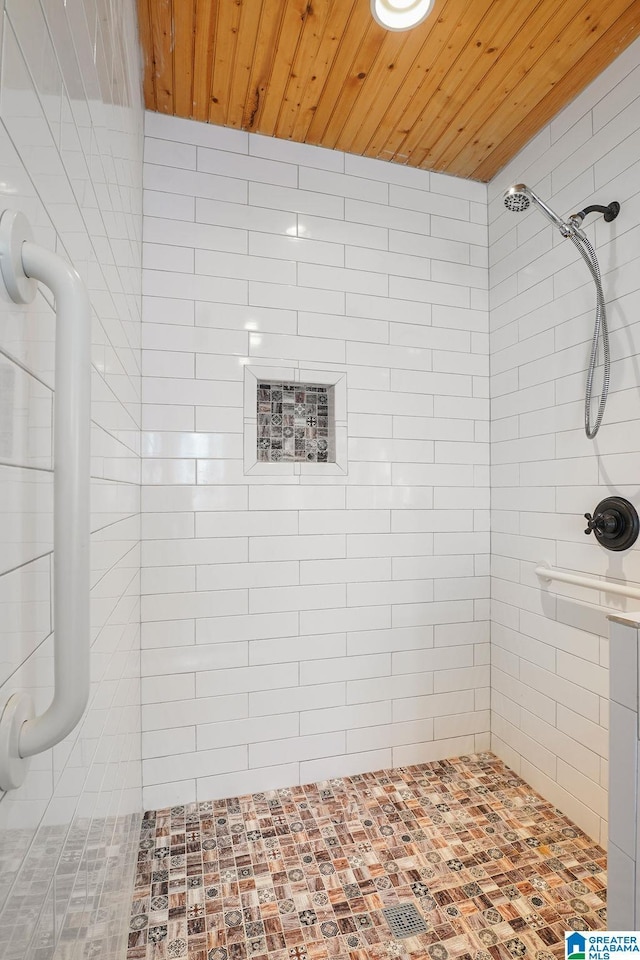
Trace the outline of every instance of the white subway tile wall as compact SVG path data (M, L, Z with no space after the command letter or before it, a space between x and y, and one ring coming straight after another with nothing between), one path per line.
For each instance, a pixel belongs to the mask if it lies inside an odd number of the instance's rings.
M0 952L8 960L94 953L111 960L122 955L143 780L146 807L241 793L484 749L491 743L501 756L592 835L605 842L608 711L606 593L598 609L591 594L576 589L541 590L532 568L542 559L586 573L640 581L640 547L620 556L606 555L582 534L581 515L610 490L637 499L637 306L640 41L633 45L534 140L489 186L490 246L487 237L487 189L481 185L332 151L153 114L146 115L143 281L141 277L142 121L138 43L133 0L60 5L43 0L4 0L0 22L0 194L30 217L38 240L72 260L89 286L93 308L92 491L92 694L81 728L52 752L34 760L24 787L0 798ZM40 711L50 700L53 613L51 608L53 347L55 323L50 296L43 290L28 308L4 302L0 350L2 524L3 528L1 706L16 688L30 689ZM244 368L247 364L347 377L348 474L244 476ZM502 189L522 179L567 214L592 198L623 203L616 223L588 222L602 264L612 326L613 386L604 427L593 445L582 436L582 396L594 297L582 263L535 212L516 218L501 206ZM489 483L493 484L492 567L489 563ZM493 590L492 658L489 664L489 574Z
M485 186L311 147L146 113L143 352L143 510L142 591L144 799L148 807L263 789L486 748L489 742L488 581L489 442L486 193ZM247 363L297 370L301 381L307 368L347 377L348 475L298 474L244 475L242 370Z
M638 503L638 360L640 352L640 159L640 42L636 41L594 83L559 114L489 185L492 400L492 746L497 753L592 836L605 844L607 835L608 625L605 616L635 602L564 586L542 588L533 570L540 560L591 576L640 581L640 544L622 554L609 553L585 535L583 515L609 494L618 494ZM611 331L612 369L611 391L603 425L594 442L586 438L583 427L583 395L593 324L595 289L577 251L536 211L515 215L504 208L501 193L513 182L526 182L563 216L594 202L620 201L623 209L615 223L591 215L585 222L586 233L595 244L602 271Z
M0 797L0 953L5 960L90 956L113 960L124 955L141 808L139 672L140 342L142 198L142 108L135 4L128 0L61 4L36 0L5 0L0 17L1 67L0 100L1 208L23 209L33 225L36 241L72 261L89 289L93 309L92 366L91 612L92 682L89 706L79 727L54 749L34 759L23 787ZM50 293L42 287L34 303L25 307L2 300L0 334L0 500L2 511L0 710L15 690L29 690L40 713L50 703L52 676L52 406L55 394L54 346L55 320Z

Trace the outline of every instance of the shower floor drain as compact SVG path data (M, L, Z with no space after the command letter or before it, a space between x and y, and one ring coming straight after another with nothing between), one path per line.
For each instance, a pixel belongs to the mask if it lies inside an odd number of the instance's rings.
M413 904L403 904L395 906L388 907L381 910L387 922L393 935L396 939L400 939L409 937L423 933L428 931L428 925L417 909Z

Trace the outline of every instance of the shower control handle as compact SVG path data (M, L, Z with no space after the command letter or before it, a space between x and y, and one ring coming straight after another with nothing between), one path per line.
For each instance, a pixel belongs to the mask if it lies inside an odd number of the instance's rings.
M584 516L588 523L584 533L588 535L597 529L604 533L611 535L615 533L619 525L619 521L615 513L599 513L594 517L589 513L585 513Z
M585 512L584 516L587 521L587 526L584 532L587 536L593 533L595 537L602 546L613 551L619 551L626 550L634 544L640 532L640 521L633 505L625 498L612 496L604 499L596 507L593 514Z

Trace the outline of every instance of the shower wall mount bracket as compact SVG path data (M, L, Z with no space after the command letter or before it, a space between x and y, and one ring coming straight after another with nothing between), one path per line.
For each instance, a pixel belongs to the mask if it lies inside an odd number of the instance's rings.
M31 696L25 692L19 692L11 696L3 712L0 722L0 788L5 790L15 789L22 785L27 775L30 758L21 756L20 749L20 737L23 726L26 722L33 720L35 713L34 704Z
M26 275L22 259L22 247L25 242L33 242L33 234L29 221L20 211L6 210L0 220L0 267L2 275L8 294L15 303L26 304L34 300L37 290L37 280Z
M56 312L54 427L54 535L53 540L54 672L53 697L47 709L37 717L31 696L26 691L15 691L5 704L0 720L0 790L18 789L26 777L29 758L58 744L78 725L88 701L90 686L89 572L90 384L91 311L88 293L77 271L62 257L34 243L30 223L20 211L5 210L0 217L0 274L9 297L17 304L28 304L36 297L38 280L50 288L54 296Z

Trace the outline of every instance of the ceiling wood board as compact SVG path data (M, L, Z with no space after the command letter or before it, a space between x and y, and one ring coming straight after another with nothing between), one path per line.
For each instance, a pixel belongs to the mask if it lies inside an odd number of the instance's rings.
M368 0L138 0L140 31L145 60L144 93L147 109L484 181L490 180L554 115L592 81L640 32L640 0L468 0L436 0L429 18L409 32L387 32L372 19Z

